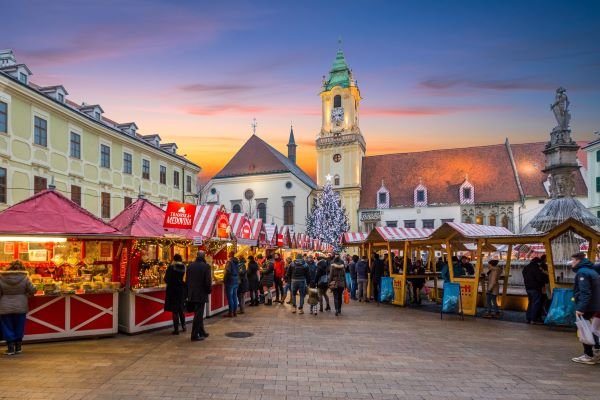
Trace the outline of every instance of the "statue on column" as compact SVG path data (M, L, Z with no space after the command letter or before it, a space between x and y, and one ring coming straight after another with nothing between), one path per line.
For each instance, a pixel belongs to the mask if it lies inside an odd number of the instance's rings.
M571 142L569 126L571 117L568 109L570 104L565 88L559 87L556 92L555 102L551 105L551 109L553 112L558 125L553 130L551 134L551 143L554 144L570 143Z

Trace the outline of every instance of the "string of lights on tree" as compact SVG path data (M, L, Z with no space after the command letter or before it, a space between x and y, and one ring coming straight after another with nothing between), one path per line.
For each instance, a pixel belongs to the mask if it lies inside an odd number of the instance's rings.
M306 232L311 238L320 240L322 242L331 245L336 252L341 250L341 235L349 230L349 222L345 207L341 206L340 195L332 189L330 180L329 178L322 191L319 195L315 204L306 218Z

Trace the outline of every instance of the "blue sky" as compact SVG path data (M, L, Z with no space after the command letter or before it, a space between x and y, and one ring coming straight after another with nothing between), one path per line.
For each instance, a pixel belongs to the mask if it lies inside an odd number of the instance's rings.
M256 116L258 123L257 133L282 151L293 120L300 163L309 173L314 171L314 139L320 128L320 77L328 73L341 37L343 49L363 95L361 123L369 154L498 143L508 136L513 143L546 140L554 122L549 106L557 86L566 86L571 101L573 133L577 140L592 140L594 130L600 130L600 1L354 1L334 2L312 1L126 1L29 1L13 2L2 0L3 14L11 16L4 21L0 48L12 48L20 61L26 62L34 74L30 80L42 84L64 84L74 102L101 103L108 117L120 122L135 120L144 133L159 133L165 141L178 141L181 153L186 153L210 175L219 170L250 135L250 121Z

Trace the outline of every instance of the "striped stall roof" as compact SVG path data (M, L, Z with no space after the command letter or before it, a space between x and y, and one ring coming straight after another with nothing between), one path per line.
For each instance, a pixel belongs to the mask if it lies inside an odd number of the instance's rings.
M202 238L207 239L212 237L214 232L216 221L217 214L220 208L220 205L201 205L196 208L196 212L193 226L193 230L195 234L199 234Z
M383 239L388 242L409 240L416 239L424 239L429 237L433 233L434 229L420 228L405 228L383 227L377 227L376 229Z
M365 242L367 238L368 234L363 232L347 232L342 235L342 244L361 244Z
M271 245L272 246L277 246L277 235L278 229L277 225L273 224L264 224L264 227L266 232L266 236L267 244Z
M237 237L242 226L247 219L247 217L245 213L230 213L229 216L229 223L231 227L231 234Z
M291 246L291 242L290 231L288 226L284 226L279 230L277 244L280 247L285 247L290 248Z
M482 238L494 236L510 236L514 235L511 231L503 227L472 224L450 222L446 223L462 235L469 238Z
M249 219L251 225L252 233L252 239L257 241L260 246L264 246L266 243L266 233L262 219L258 218L254 219Z

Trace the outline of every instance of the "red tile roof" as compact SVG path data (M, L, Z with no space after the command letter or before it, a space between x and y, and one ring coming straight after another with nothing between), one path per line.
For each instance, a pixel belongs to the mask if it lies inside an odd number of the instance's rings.
M390 207L414 207L414 191L420 180L427 189L427 199L429 205L459 204L459 188L466 178L474 187L475 203L516 202L521 198L514 170L512 166L506 144L491 145L464 148L435 150L419 152L390 154L365 157L363 161L360 209L376 208L377 193L383 180L390 193ZM546 143L539 143L510 145L525 197L547 197L543 184L546 177L541 171L544 166L544 155L542 151ZM577 194L583 196L587 195L587 190L580 172L576 179ZM579 154L580 159L585 155Z

